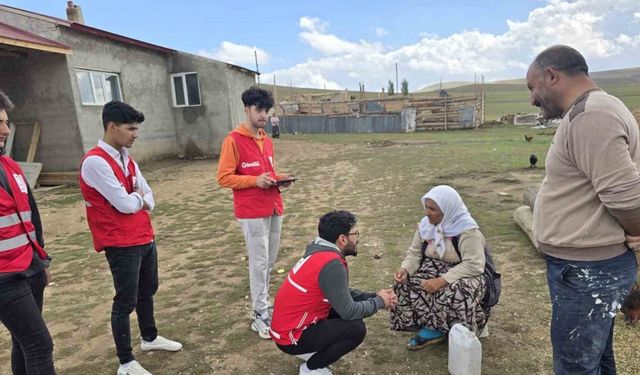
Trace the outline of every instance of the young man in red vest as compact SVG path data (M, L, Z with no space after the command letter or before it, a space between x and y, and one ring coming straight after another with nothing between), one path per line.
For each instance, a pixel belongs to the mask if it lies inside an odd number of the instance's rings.
M356 218L352 213L345 211L333 211L321 216L318 227L319 236L308 245L304 255L288 274L276 296L270 332L279 349L288 354L295 355L306 361L300 367L299 375L322 375L331 374L328 366L360 345L365 338L366 328L363 319L372 315L382 308L393 308L397 303L397 297L391 289L380 290L377 294L364 292L349 288L348 275L347 256L356 256L359 237L359 232L356 228Z
M39 211L23 172L17 163L4 154L6 141L10 133L8 113L14 106L10 99L0 90L0 320L11 334L12 342L11 366L13 375L39 374L46 375L55 375L52 353L53 349L53 342L42 315L44 287L49 283L50 276L48 268L50 259L43 249L44 245L41 221Z
M88 152L83 158L80 173L80 188L85 201L88 223L93 239L94 247L97 252L104 251L111 270L116 294L112 306L111 321L112 329L120 364L116 375L151 375L135 359L132 353L129 315L135 308L141 335L141 351L156 350L178 351L182 348L181 344L158 335L154 317L153 297L158 288L157 251L149 212L153 209L155 204L152 191L140 171L138 166L129 155L127 149L131 147L137 138L139 124L144 121L144 115L125 103L113 101L105 104L102 113L104 136L97 146Z
M289 186L291 182L278 183L278 180L286 180L291 177L285 174L279 175L275 171L274 151L272 142L263 129L267 126L268 113L274 104L271 92L254 86L244 92L242 96L246 121L228 134L223 143L219 163L217 179L221 187L233 188L234 206L234 213L243 231L248 251L250 286L254 319L250 327L262 338L270 340L269 329L271 319L268 290L271 271L277 258L282 224L283 205L278 186Z

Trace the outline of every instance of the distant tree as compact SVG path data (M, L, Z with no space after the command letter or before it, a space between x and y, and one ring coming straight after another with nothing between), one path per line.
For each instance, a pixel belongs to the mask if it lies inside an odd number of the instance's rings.
M408 95L409 93L409 84L406 78L401 82L401 91L404 96Z
M390 79L388 82L388 90L387 88L388 95L394 95L395 90L394 89L394 85L392 81Z

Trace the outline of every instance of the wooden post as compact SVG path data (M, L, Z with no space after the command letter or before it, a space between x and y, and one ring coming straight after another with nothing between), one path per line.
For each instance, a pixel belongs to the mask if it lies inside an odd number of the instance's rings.
M273 91L274 103L277 108L278 101L277 96L276 80L276 76L274 73L273 80ZM275 113L275 110L274 111Z
M485 94L484 75L483 77L482 88L481 97L482 111L481 124L484 124L485 122L485 113L486 109L485 102Z
M34 127L30 144L27 155L26 162L30 163L34 161L37 148L40 136L41 130L41 125L39 121L34 122Z
M448 116L447 101L447 97L445 94L444 99L444 129L447 130L448 126Z

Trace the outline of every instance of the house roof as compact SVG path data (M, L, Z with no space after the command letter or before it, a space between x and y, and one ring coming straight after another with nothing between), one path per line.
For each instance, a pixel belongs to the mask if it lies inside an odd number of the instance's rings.
M5 24L0 22L0 44L27 48L63 54L69 54L72 52L71 48L61 43L51 40L30 32Z
M158 52L170 54L177 52L175 50L149 43L124 36L106 31L101 29L95 28L78 23L72 22L69 26L70 29L101 37L115 41L153 50Z
M119 42L153 50L164 53L175 53L175 50L138 40L81 24L50 16L4 5L0 5L0 11L3 10L12 13L53 23L59 25L64 26L77 31L101 37Z
M141 48L145 48L168 54L172 54L177 52L176 50L149 43L99 29L82 24L73 22L67 20L38 13L0 4L0 11L5 11L16 14L49 22L66 27L70 29L119 42L136 46ZM255 74L261 74L251 69L243 67L233 64L227 63L228 68L236 69L242 72L247 72Z

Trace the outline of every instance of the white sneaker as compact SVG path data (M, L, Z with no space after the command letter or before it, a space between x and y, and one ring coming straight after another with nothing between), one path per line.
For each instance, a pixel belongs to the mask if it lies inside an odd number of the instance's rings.
M273 305L269 304L271 305L268 306L267 313L271 318L273 316L273 312L274 308ZM249 315L252 320L256 318L257 315L260 315L254 310L252 310Z
M133 360L125 364L121 364L118 368L117 375L153 375L142 367L137 361Z
M173 352L182 350L182 344L178 342L171 340L165 338L159 335L152 342L148 342L143 339L141 339L140 347L142 351L159 350L164 350Z
M299 375L333 375L333 374L328 367L312 370L308 369L306 362L302 364L301 364L300 368Z
M251 325L251 329L256 332L257 332L259 336L263 339L271 339L269 331L271 320L269 316L263 316L259 314L256 314L256 318L253 321Z
M296 355L295 356L301 359L306 362L314 355L318 352L310 352L312 353L308 353Z

